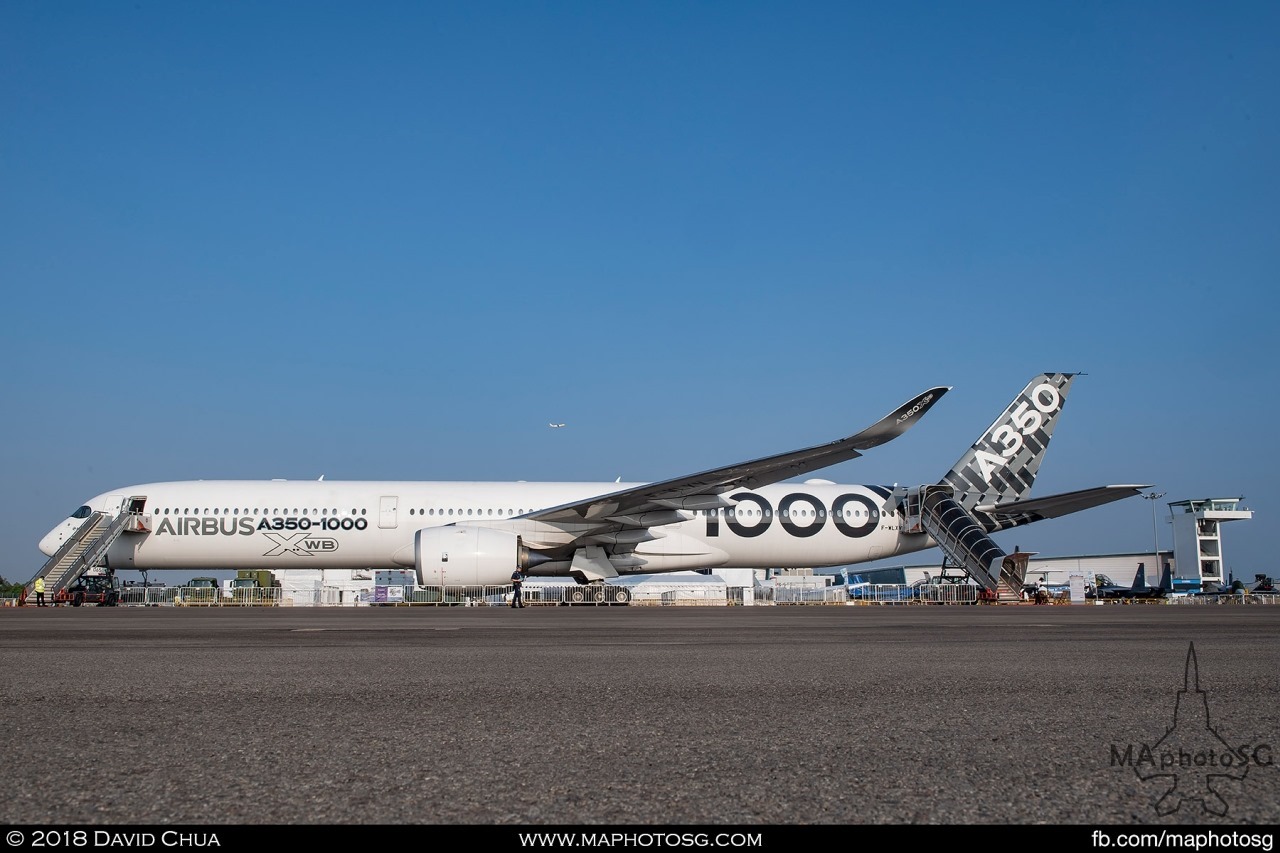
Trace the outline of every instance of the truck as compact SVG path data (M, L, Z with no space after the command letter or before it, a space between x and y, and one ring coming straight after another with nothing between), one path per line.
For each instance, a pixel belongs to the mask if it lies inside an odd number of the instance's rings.
M228 604L274 606L280 603L280 582L270 570L239 570L236 577L230 583Z
M192 577L175 593L174 604L180 606L210 606L220 604L222 597L221 585L216 577Z

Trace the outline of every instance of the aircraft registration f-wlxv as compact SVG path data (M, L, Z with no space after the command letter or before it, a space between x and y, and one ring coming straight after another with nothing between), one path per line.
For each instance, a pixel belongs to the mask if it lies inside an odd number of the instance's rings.
M184 481L130 486L95 496L47 534L38 546L51 559L40 572L58 587L98 564L119 570L272 568L347 569L413 568L421 585L503 585L517 567L531 576L571 576L580 583L600 582L623 575L720 568L825 567L859 563L937 547L991 592L1002 580L1020 591L1026 556L1007 555L989 536L997 531L1072 513L1141 493L1145 485L1112 485L1038 498L1028 496L1076 373L1047 373L1036 375L939 481L913 487L836 484L824 479L795 482L794 478L856 457L907 432L950 388L935 386L912 398L869 428L835 441L656 483L335 481Z

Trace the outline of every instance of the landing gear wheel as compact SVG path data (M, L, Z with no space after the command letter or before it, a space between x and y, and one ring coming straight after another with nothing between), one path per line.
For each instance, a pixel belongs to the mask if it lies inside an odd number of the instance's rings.
M83 605L85 601L85 594L82 592L78 592L73 596L72 603L71 601L73 607L79 607Z

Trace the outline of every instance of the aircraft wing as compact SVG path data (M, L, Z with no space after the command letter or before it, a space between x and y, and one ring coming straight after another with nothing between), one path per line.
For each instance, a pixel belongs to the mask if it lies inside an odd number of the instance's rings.
M914 397L865 430L832 442L659 482L651 483L527 514L524 518L555 524L569 524L580 532L597 532L600 527L645 527L679 520L673 511L707 509L733 506L722 494L738 488L756 488L801 475L858 457L864 451L885 443L903 434L951 388L943 386L932 388ZM657 515L650 519L638 519L637 515L662 511L671 517ZM578 527L588 521L587 527Z
M1000 529L1018 526L1040 520L1059 517L1136 495L1147 489L1150 485L1111 485L996 505L976 506L975 510L992 518Z

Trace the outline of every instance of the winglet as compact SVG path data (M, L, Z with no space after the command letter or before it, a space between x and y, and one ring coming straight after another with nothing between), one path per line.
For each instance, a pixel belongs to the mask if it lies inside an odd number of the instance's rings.
M903 434L949 390L951 386L939 386L927 390L884 417L880 421L846 440L855 449L864 450L881 445Z

